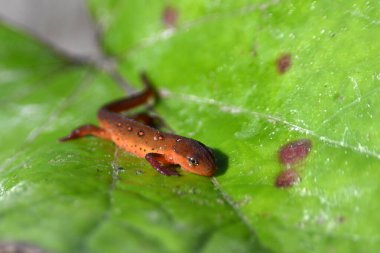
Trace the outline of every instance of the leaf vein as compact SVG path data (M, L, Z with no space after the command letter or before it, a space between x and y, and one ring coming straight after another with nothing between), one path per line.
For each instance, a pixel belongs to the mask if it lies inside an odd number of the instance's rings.
M249 220L243 213L236 204L236 203L232 198L232 197L225 192L218 181L215 177L212 177L211 180L212 183L217 192L220 194L223 199L231 208L243 224L248 230L251 236L251 241L256 245L261 245L256 234L255 230L249 221Z
M232 114L248 114L260 118L264 119L270 122L280 123L288 127L291 131L295 131L301 133L314 137L325 143L336 147L340 147L345 148L357 153L372 157L380 161L380 153L374 150L369 149L368 147L360 143L355 146L349 144L344 141L340 141L329 138L329 137L318 134L316 131L300 126L292 122L286 120L280 117L265 113L258 112L247 109L246 108L233 105L229 105L214 99L199 97L194 95L184 94L175 94L167 90L161 90L161 95L164 97L183 101L203 105L209 105L213 106L217 108L222 112Z
M112 163L111 161L112 175L112 179L107 191L106 198L106 206L105 210L101 216L100 219L95 222L82 238L77 248L79 251L77 252L86 252L86 249L87 243L96 232L97 231L101 228L104 223L109 220L113 206L113 193L116 186L118 179L119 181L118 172L119 165L118 162L118 156L119 148L115 147L114 157Z
M319 128L319 130L322 126L331 121L337 117L345 111L357 105L364 101L363 100L368 98L380 91L380 87L377 87L369 91L369 92L362 96L358 87L357 81L353 78L351 76L350 80L354 83L354 88L356 96L356 99L349 103L345 105L339 109L333 114L329 117L322 121L322 122Z

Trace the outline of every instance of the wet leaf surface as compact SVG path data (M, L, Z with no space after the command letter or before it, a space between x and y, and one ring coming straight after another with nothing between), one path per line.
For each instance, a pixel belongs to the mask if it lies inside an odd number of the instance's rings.
M164 97L156 109L176 133L197 139L215 149L221 173L211 179L194 175L181 171L182 177L164 177L153 170L147 162L115 148L113 144L92 137L62 144L56 141L80 124L96 122L96 112L100 105L125 94L109 76L92 68L69 66L26 37L4 27L0 27L0 99L1 103L0 188L0 234L3 241L23 241L54 252L363 252L376 252L380 246L378 209L380 150L379 50L380 20L377 1L358 1L354 3L277 1L268 2L232 1L226 3L210 1L177 1L170 4L163 1L133 1L123 2L90 0L89 4L95 19L103 28L104 49L116 58L119 70L139 89L138 73L146 70ZM277 152L288 143L309 139L313 147L294 168L301 179L295 185L285 188L276 187L277 176L284 170ZM166 8L176 11L176 25L168 29L161 16ZM285 70L279 72L279 60L286 55L288 60Z

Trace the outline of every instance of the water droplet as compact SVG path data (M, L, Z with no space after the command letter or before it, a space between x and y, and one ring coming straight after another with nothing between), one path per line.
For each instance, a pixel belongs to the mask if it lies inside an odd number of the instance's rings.
M155 134L153 138L155 141L160 140L164 140L164 137L160 134Z

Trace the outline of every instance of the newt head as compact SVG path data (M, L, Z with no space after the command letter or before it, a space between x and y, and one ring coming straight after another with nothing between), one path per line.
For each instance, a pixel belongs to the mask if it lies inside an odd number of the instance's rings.
M197 141L183 137L179 137L173 147L172 157L174 161L178 164L184 169L195 174L206 176L213 176L216 170L216 165L214 156L211 150L201 143Z

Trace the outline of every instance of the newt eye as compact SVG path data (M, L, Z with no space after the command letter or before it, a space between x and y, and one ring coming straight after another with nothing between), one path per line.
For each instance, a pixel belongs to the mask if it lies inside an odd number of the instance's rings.
M197 159L196 161L196 159L192 157L188 157L188 161L190 166L197 166L199 163Z

